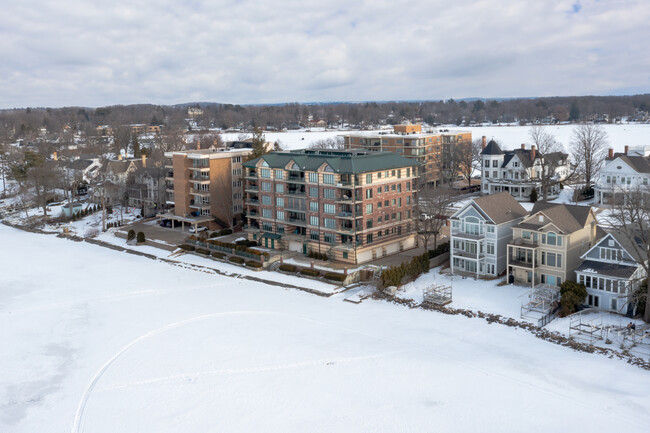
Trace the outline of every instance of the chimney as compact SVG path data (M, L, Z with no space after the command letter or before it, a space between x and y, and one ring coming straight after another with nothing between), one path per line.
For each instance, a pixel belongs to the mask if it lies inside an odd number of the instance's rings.
M629 149L629 145L626 145L624 148L624 154L627 155L628 155Z
M614 154L614 150L613 148L609 148L608 151L608 158L613 158Z
M53 154L53 159L54 161L58 161L58 155L56 151L54 151Z
M122 161L121 160L123 159L121 154L118 155L118 160Z
M200 150L201 148L200 138L197 142L197 150Z
M523 142L521 145L521 149L524 150L525 149L525 145Z
M142 154L142 164L143 168L146 168L146 155L144 154Z
M536 147L535 145L531 145L531 162L533 162L535 161L536 153Z
M482 149L483 151L486 147L486 136L482 136Z

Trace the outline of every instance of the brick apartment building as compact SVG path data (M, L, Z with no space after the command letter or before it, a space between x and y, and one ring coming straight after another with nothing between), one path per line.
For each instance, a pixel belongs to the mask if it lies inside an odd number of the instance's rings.
M169 152L164 155L169 159L166 167L169 171L166 176L166 202L175 206L172 212L173 217L185 223L206 225L210 229L225 228L241 224L243 216L243 197L242 164L246 157L252 153L252 149L225 149L221 148L200 150Z
M249 239L256 240L266 247L307 253L311 251L327 254L331 259L349 263L362 263L407 249L413 248L416 244L415 228L412 221L414 211L417 171L417 162L390 152L316 150L301 150L289 152L273 152L244 163L245 178L247 229Z
M357 132L344 135L344 141L345 149L362 149L368 151L389 151L408 158L414 159L419 165L420 181L438 186L443 180L446 161L454 146L471 145L473 133L465 131L443 130L434 130L423 133L421 124L395 125L392 133L386 132Z

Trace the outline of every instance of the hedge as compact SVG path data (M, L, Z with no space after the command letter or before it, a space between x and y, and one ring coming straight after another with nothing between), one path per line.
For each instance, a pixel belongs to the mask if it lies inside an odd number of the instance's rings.
M450 246L449 242L444 242L446 243L439 244L435 249L431 250L428 251L428 255L430 259L438 256L448 252L450 251Z
M211 238L228 235L233 233L234 232L230 229L223 229L223 230L212 232L209 236L209 238Z
M247 247L258 246L258 244L256 241L246 240L240 240L235 242L238 245L242 245Z
M244 252L251 254L268 258L271 256L268 252L264 252L254 249L248 248L247 246L224 242L219 241L212 239L210 239L206 242L213 245L232 249L233 250ZM197 240L190 237L191 240Z
M308 254L308 257L320 260L326 261L329 259L328 258L327 254L323 253L320 253L310 250Z
M339 273L331 272L329 272L324 274L324 278L335 281L343 282L346 278L347 276L343 274Z
M193 251L195 250L195 246L186 244L181 244L183 245L178 246L182 249L186 251Z
M206 255L210 255L210 251L206 249L202 248L197 248L195 251L200 254Z
M297 271L297 267L293 265L289 264L283 264L279 266L279 270L286 272L289 272L294 273Z
M381 275L381 283L382 287L395 286L399 286L408 279L415 279L422 273L429 271L429 252L414 257L409 263L402 263L401 265L392 267L383 271Z
M245 260L243 258L235 256L232 256L228 258L229 261L235 263L240 264L244 263Z
M320 274L320 272L316 270L308 269L302 269L300 272L300 274L314 277L318 277Z
M252 261L247 261L246 264L246 266L254 268L261 268L262 266L262 264L258 262Z
M226 255L220 252L212 252L212 257L219 259L223 259L225 256Z

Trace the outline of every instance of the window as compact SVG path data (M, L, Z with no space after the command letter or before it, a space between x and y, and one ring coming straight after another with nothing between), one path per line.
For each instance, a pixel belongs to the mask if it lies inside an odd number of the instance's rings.
M320 240L319 233L318 231L310 230L310 239L315 241L319 241Z
M382 208L382 203L380 200L377 204L377 208L380 209Z
M398 169L397 172L397 178L400 179L401 177L401 169Z
M497 168L498 166L498 160L493 160L492 162L492 166L493 168Z
M312 172L310 172L308 176L310 184L311 183L318 183L318 173Z
M271 176L271 170L267 168L264 168L260 169L260 174L262 178L270 178Z
M324 212L328 214L335 214L335 205L333 204L327 204L327 203L323 205Z
M490 162L489 160L485 160L485 167L488 168L490 167Z
M335 242L335 235L332 233L324 233L324 241L328 243L334 244Z
M319 206L318 202L312 201L310 202L309 203L309 210L313 212L318 212L319 208Z
M241 156L235 156L237 157L232 157L231 159L233 163L241 163Z
M271 218L271 210L266 208L263 208L262 211L262 216L265 218Z
M380 188L379 186L377 189L377 194L381 194L382 190L381 186Z
M495 244L491 242L488 242L487 245L487 254L492 255L494 255L495 249Z
M525 239L531 239L531 232L529 231L522 231L522 238Z
M495 227L492 225L488 225L486 226L487 232L488 233L494 233L495 231Z
M279 193L284 193L284 184L280 183L278 184L276 184L276 192Z
M265 195L263 195L262 198L262 204L267 205L271 205L271 196Z
M384 192L388 192L389 191L389 187L390 186L386 185L384 187Z
M371 214L373 211L373 205L371 204L366 204L366 214Z
M335 190L330 188L328 189L324 189L323 191L323 195L325 199L335 199Z
M276 214L276 219L279 220L284 221L285 217L285 212L283 211L277 211Z
M547 235L546 239L546 243L553 246L557 245L556 234L552 232L549 232Z
M372 219L368 219L366 222L366 228L368 229L373 228L373 221Z
M336 224L335 219L329 218L324 218L324 226L327 228L334 229L336 228Z
M262 191L270 192L271 190L271 183L269 182L263 182L261 183L262 189Z
M373 192L371 188L367 188L369 189L366 189L366 199L371 199L372 197L372 192Z
M282 170L275 170L275 178L279 180L284 179L284 171Z
M262 228L264 231L271 232L273 231L273 227L272 224L267 223L263 223Z
M393 184L391 186L391 191L395 191L396 190L396 186L397 185Z
M366 174L366 184L368 184L372 183L372 174Z
M310 216L310 225L315 226L319 226L319 220L318 216Z
M309 196L312 197L318 197L318 188L316 187L309 187Z
M366 241L367 244L371 244L373 241L373 235L371 234L367 234Z
M324 174L323 177L323 183L326 184L335 184L335 175L333 174Z
M280 207L284 207L285 205L285 199L282 197L276 197L276 206Z
M385 200L384 202L384 206L387 207L389 206L389 200Z

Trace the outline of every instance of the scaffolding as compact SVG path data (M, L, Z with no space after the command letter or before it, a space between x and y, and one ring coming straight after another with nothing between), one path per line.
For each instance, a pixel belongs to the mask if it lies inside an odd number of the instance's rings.
M423 289L423 303L426 303L438 306L443 306L448 304L452 302L452 285L445 285L435 284L431 286Z
M521 306L521 318L528 320L537 321L537 325L542 327L549 323L554 317L559 305L560 293L558 289L544 284L538 284L532 289L527 294L528 301Z

